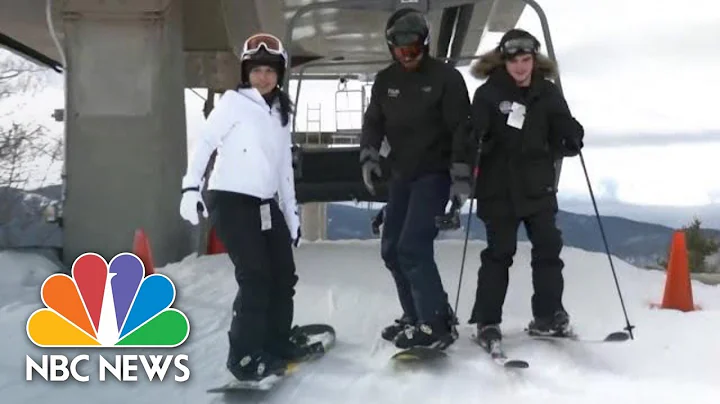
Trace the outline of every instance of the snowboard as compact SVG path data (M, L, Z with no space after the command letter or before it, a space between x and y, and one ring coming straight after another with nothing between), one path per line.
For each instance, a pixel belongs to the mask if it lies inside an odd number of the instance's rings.
M429 361L446 358L448 354L439 348L421 347L413 347L411 348L401 350L392 355L391 359L400 362L408 362Z
M334 327L328 324L318 323L314 324L308 324L295 327L291 339L295 339L298 344L312 346L312 351L308 356L297 361L289 362L283 372L279 374L274 374L260 380L254 381L241 381L233 378L232 380L220 386L208 389L207 393L228 393L248 390L269 391L273 389L277 383L297 370L303 363L312 361L322 357L335 345L336 337L336 333Z

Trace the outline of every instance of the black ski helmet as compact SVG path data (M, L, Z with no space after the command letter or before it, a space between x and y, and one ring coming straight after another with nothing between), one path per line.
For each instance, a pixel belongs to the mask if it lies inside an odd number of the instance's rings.
M421 43L426 54L429 54L430 32L429 25L423 13L413 8L401 8L392 14L387 21L385 29L385 35L389 50L393 53L392 48L398 46L406 46Z
M282 87L284 80L284 76L287 69L287 54L281 41L276 37L272 35L263 33L259 33L252 36L247 39L244 44L240 55L241 69L241 84L245 85L249 85L249 73L252 68L258 66L269 66L275 69L278 77L277 82L278 87Z

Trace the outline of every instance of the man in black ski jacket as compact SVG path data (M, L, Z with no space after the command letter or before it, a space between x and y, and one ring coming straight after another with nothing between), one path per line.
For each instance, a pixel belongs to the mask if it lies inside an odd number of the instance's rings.
M470 323L476 323L481 343L501 338L500 324L508 283L508 271L516 251L518 227L523 222L533 248L531 260L534 293L531 300L533 318L527 330L532 334L561 335L570 332L569 316L562 304L564 282L562 272L564 264L560 257L563 241L556 223L557 205L554 161L558 158L578 155L583 145L584 129L573 117L559 88L549 80L558 72L554 62L539 53L539 41L526 31L515 29L505 34L496 48L484 55L470 70L474 77L487 80L474 93L472 108L473 128L482 140L482 150L476 187L477 215L485 224L488 246L482 251L475 302Z
M366 187L374 194L373 174L380 176L379 152L382 141L386 139L390 149L387 159L391 170L388 188L388 201L384 209L381 255L396 284L403 315L382 331L382 337L400 348L415 346L447 347L457 338L455 317L449 304L434 257L434 241L438 233L434 218L443 214L450 197L462 205L469 196L470 188L469 166L460 154L465 152L469 126L470 102L466 84L462 76L453 66L433 58L428 54L430 33L424 15L412 9L402 9L391 15L386 28L386 38L395 62L378 73L374 83L370 102L365 114L362 132L360 161Z

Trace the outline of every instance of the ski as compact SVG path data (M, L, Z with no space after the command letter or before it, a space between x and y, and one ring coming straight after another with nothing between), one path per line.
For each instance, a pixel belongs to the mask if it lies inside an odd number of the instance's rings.
M530 364L526 361L521 359L515 359L509 358L502 347L502 343L499 341L493 341L489 347L485 346L477 337L475 334L470 338L483 349L483 351L490 355L491 358L494 363L505 368L522 369L528 368Z
M550 335L534 334L526 329L526 331L530 337L530 338L540 340L565 340L583 343L601 343L624 342L629 340L629 334L623 331L612 332L601 338L591 338L585 337L573 332L566 335Z

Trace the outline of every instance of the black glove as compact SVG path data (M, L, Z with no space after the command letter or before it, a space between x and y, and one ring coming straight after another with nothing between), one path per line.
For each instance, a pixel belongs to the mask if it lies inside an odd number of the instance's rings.
M360 159L363 181L366 188L373 195L375 195L375 191L372 176L374 173L379 179L382 175L382 173L379 161L379 152L371 148L361 149L360 155Z
M563 157L572 157L578 155L583 147L584 129L582 125L573 117L568 115L557 115L551 121L551 131L557 135L560 139L559 152Z
M571 157L575 156L579 154L584 145L581 139L574 137L564 138L562 143L563 149L563 157Z
M470 173L471 169L469 165L461 163L453 163L450 173L452 181L450 192L450 200L456 203L461 208L469 198L471 190L471 181L472 179Z

